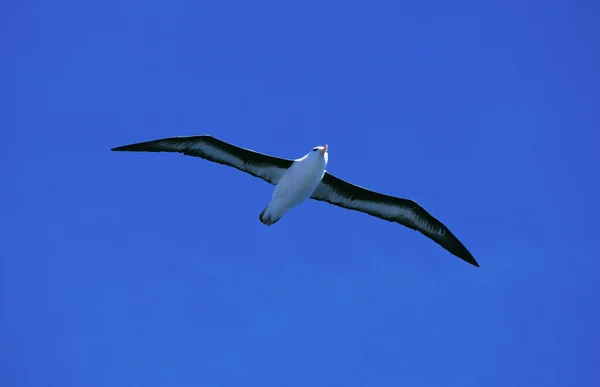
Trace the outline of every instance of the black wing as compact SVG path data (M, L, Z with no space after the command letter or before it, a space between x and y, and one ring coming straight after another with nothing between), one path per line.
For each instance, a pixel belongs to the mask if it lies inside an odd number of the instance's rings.
M272 184L276 184L288 168L292 165L294 161L264 154L230 144L208 135L174 137L127 145L113 148L112 151L160 152L179 152L185 155L198 157L232 167L260 178Z
M342 180L326 172L321 182L310 197L313 199L326 202L352 210L360 211L385 220L398 223L420 232L434 241L453 254L469 263L479 267L478 263L471 254L457 238L452 234L448 228L414 201L395 197L375 192Z

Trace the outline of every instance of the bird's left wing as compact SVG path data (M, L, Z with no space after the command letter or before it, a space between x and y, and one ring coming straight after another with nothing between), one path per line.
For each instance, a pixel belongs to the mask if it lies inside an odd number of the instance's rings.
M159 152L178 152L186 155L198 157L232 167L262 179L272 184L276 184L288 168L293 164L294 160L279 158L230 144L209 135L202 135L198 136L176 137L155 140L117 147L111 150L116 151Z
M326 172L321 182L314 191L310 198L326 202L352 210L360 211L385 220L398 223L420 232L440 245L451 253L471 264L480 266L471 254L457 238L452 234L448 228L414 201L381 194L350 183L336 177Z

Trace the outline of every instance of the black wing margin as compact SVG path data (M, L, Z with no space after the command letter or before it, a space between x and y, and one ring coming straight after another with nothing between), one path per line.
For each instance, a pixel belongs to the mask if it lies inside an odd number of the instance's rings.
M185 155L199 157L214 162L232 167L264 180L275 185L288 168L293 164L294 160L279 158L230 144L209 135L200 135L198 136L172 137L122 146L111 149L113 151L156 152L177 152Z
M452 233L447 227L414 201L395 197L375 192L340 179L326 172L321 182L311 196L312 199L327 202L348 209L362 212L391 222L395 222L417 231L431 239L456 256L473 265L479 267L479 265L472 255L460 241Z

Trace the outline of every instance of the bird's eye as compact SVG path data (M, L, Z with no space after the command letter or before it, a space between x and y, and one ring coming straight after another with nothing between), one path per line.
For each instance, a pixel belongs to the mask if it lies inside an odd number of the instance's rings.
M319 150L318 149L318 147L316 147L312 150L315 151Z

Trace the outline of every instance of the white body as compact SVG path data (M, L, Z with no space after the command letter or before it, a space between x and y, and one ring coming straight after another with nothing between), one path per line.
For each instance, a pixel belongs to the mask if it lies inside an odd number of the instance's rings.
M278 221L284 214L310 197L323 178L328 160L328 154L325 147L316 147L317 151L312 151L303 157L296 160L280 179L275 188L270 202L260 215L260 221L268 225Z

